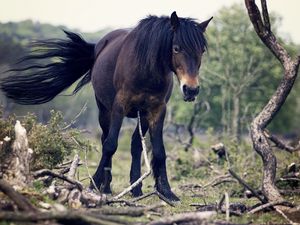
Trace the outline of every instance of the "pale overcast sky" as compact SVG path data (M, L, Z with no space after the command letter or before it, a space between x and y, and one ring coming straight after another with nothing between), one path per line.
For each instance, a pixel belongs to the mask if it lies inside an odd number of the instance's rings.
M142 18L149 14L162 15L168 15L175 10L180 17L191 17L199 19L200 21L208 18L213 15L223 6L229 6L235 3L245 4L243 0L152 0L67 0L0 0L0 22L17 21L28 19L45 23L50 23L56 25L64 25L70 28L77 28L85 32L96 31L106 27L129 27L134 25ZM299 27L300 17L300 0L268 0L269 11L279 13L283 19L280 31L289 35L296 43L300 44L300 31Z

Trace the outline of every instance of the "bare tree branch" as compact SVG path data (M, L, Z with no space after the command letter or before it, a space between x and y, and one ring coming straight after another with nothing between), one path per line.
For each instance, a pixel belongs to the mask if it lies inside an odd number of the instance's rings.
M33 173L34 177L37 178L45 176L50 176L56 178L58 178L69 183L75 185L81 192L83 189L83 187L81 183L73 179L70 179L70 178L60 174L55 173L52 171L47 169L44 169L37 171Z
M266 137L276 145L276 147L280 148L280 149L288 151L289 153L293 153L292 152L300 150L300 143L295 147L293 147L289 145L282 140L275 136L269 133L269 131L265 130L264 135L265 133Z
M266 0L261 0L262 12L263 15L264 25L268 31L271 31L271 27L270 23L268 10L266 2Z
M263 203L267 203L267 200L266 199L261 197L253 188L240 178L235 172L230 169L228 170L231 175L236 179L237 179L240 184L247 189L257 198Z
M4 193L6 195L16 204L19 209L24 211L31 212L35 212L37 211L31 203L22 195L13 189L13 187L3 179L0 179L0 191Z
M259 206L255 208L248 212L248 214L253 214L261 211L267 208L277 205L286 205L291 206L289 205L291 204L286 201L277 201L275 202L270 202Z
M278 201L283 200L274 183L276 174L276 158L272 151L272 149L264 132L265 129L270 123L280 110L291 90L294 84L298 72L300 60L299 55L296 59L292 59L286 50L278 41L270 29L268 12L267 9L266 1L262 0L263 13L265 24L263 23L260 12L254 0L245 0L245 4L251 21L258 36L280 62L284 69L284 76L277 88L277 89L267 104L259 114L255 118L251 124L251 137L253 142L253 146L255 150L261 157L263 161L263 179L262 190L270 201Z

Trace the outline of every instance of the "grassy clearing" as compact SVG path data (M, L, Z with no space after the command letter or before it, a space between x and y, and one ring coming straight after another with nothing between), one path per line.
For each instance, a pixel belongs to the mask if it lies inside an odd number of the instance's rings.
M175 207L166 206L161 212L164 215L169 215L197 210L191 204L195 203L206 204L212 204L217 203L225 192L229 193L231 203L242 203L248 206L254 206L258 202L255 198L248 199L243 197L244 189L236 182L223 183L215 187L209 186L202 188L201 187L211 182L217 176L226 174L229 166L252 186L258 189L261 181L261 162L259 158L253 151L249 143L243 142L239 145L228 140L223 140L229 153L230 165L225 160L218 160L216 155L210 149L210 145L214 144L222 140L209 136L204 140L195 142L195 149L185 152L181 146L173 142L169 139L166 139L166 146L168 158L167 163L168 173L172 189L181 198L181 203ZM112 170L113 178L111 186L114 195L120 192L129 185L129 175L131 158L130 151L130 139L131 133L127 131L122 133L119 142L119 148L113 159L113 166ZM249 223L262 224L287 223L284 219L273 211L268 213L260 213L253 215L245 215L241 217L234 216L230 217L230 222L237 223ZM287 153L277 152L278 162L278 176L283 174L287 164L292 162L299 163L299 158L296 154L288 155ZM93 173L102 153L92 151L88 153L90 173ZM154 182L152 177L148 177L143 184L143 192L146 193L153 191ZM160 200L155 196L140 201L141 204L150 205L158 202ZM286 199L296 204L300 203L300 196L291 196ZM80 170L80 177L87 176L86 169L82 167ZM221 220L225 220L225 215L219 213L214 219ZM145 217L144 218L134 219L132 221L150 221ZM125 198L130 199L130 194ZM152 220L157 216L151 216ZM85 158L82 154L81 159Z
M159 212L164 216L197 210L191 204L195 203L204 204L217 204L225 192L229 193L231 203L242 203L248 206L252 206L256 204L257 200L253 198L247 200L244 196L244 190L237 182L233 181L220 184L216 186L209 185L216 177L227 174L230 167L233 170L253 187L259 190L261 183L262 162L259 157L253 150L249 141L243 141L239 144L229 139L220 137L208 130L207 134L196 137L192 148L187 152L184 151L184 147L175 141L175 136L165 135L165 144L167 151L167 167L170 183L173 190L181 199L181 204L174 207L166 206ZM87 155L89 168L91 175L95 171L101 156L100 145L98 141L92 140L88 141L76 130L70 131L63 131L62 135L55 129L57 133L57 139L48 139L49 146L60 144L56 155L52 152L51 156L60 155L60 152L67 150L79 153L82 161L85 157L85 149L87 149ZM113 165L112 172L113 178L111 186L114 195L118 194L129 185L129 176L131 159L130 148L130 140L133 129L127 129L122 131L119 139L119 148L113 158ZM267 213L260 213L253 215L244 215L241 217L230 216L230 222L239 223L272 224L277 223L285 223L284 218L273 212ZM287 173L287 165L293 162L299 165L300 159L297 153L290 154L281 151L275 150L278 161L278 169L277 176L278 178ZM32 203L36 205L41 201L47 202L53 205L54 201L42 194L44 188L41 182L33 182L33 188L28 190L27 196L30 197ZM50 136L51 130L50 128L60 124L60 114L53 114L53 118L48 125L48 130L44 126L42 132L30 132L34 129L28 129L29 138L43 134L47 137ZM218 159L217 155L212 152L210 146L220 142L224 143L228 152L229 162L223 159ZM12 116L9 120L0 119L1 137L3 138L12 133L14 121L15 120ZM152 177L148 177L143 184L143 192L146 193L153 191L154 182ZM78 173L79 179L86 179L82 182L89 186L88 174L85 166L80 166ZM155 195L139 202L142 204L148 205L156 203L160 201ZM298 205L300 204L300 196L294 195L286 196L286 200ZM25 125L32 127L42 127L38 124L35 126L35 121L29 116L25 121ZM141 218L128 218L128 221L137 222L146 222L150 219L146 216ZM280 182L280 188L292 189L291 184ZM213 220L224 220L226 215L218 214ZM48 148L44 147L45 142L40 142L40 149L47 151ZM72 154L63 160L72 159ZM157 216L151 214L151 219L155 219ZM131 200L130 194L124 197ZM143 166L143 173L146 167ZM73 141L75 139L77 143Z

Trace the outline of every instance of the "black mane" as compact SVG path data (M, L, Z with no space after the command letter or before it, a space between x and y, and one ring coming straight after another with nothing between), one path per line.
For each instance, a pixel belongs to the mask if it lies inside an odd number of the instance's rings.
M188 18L179 18L180 25L174 32L171 26L170 18L165 16L161 17L153 16L152 15L140 21L138 25L132 32L136 39L135 48L134 47L138 68L139 71L145 73L165 73L170 72L171 68L172 46L173 37L175 31L178 42L182 48L186 50L188 54L194 56L205 50L207 47L207 43L202 30L199 25L194 19Z

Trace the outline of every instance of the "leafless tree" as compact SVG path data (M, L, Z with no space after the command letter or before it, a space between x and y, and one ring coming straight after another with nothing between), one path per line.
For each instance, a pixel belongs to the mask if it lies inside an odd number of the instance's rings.
M257 34L266 47L270 49L273 54L279 61L283 67L284 71L283 77L275 92L262 110L254 119L251 124L251 137L253 142L253 146L255 150L261 157L263 161L263 175L262 188L263 192L269 201L275 201L282 200L282 198L274 183L276 172L276 158L272 151L272 149L265 131L267 126L271 123L273 119L280 110L293 87L298 72L300 61L300 56L292 58L288 52L278 40L272 32L269 17L266 0L261 0L262 13L259 9L254 0L245 0L245 4L251 21Z

